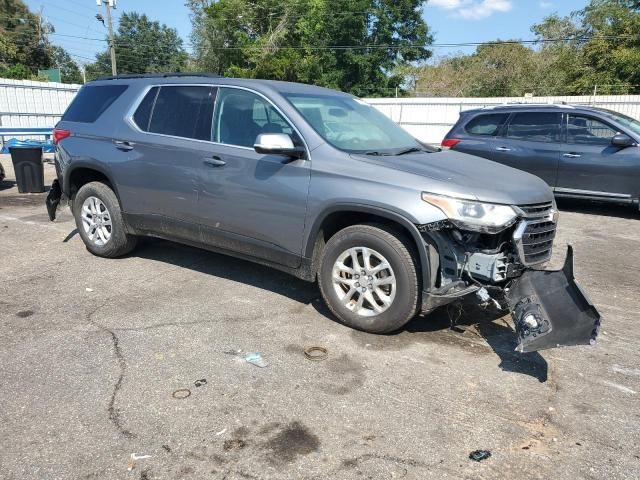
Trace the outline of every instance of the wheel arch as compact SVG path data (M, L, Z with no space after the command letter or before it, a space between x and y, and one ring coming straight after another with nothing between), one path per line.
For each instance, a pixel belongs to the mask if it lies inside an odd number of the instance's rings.
M64 181L63 190L71 200L74 198L78 190L85 184L94 181L100 181L107 184L114 192L120 203L120 197L115 184L106 170L103 168L90 163L79 163L74 165L65 176Z
M314 278L319 268L319 260L326 241L338 231L348 226L363 223L371 222L394 226L407 235L408 239L412 241L418 255L419 267L423 285L429 285L431 273L428 254L422 237L415 224L401 214L384 208L367 205L353 204L340 204L329 207L317 216L309 231L304 248L304 256L312 260L312 271Z

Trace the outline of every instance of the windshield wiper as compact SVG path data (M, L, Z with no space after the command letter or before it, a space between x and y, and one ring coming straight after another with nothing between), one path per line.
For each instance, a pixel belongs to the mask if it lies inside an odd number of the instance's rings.
M373 156L387 156L394 155L394 153L385 152L375 151L366 151L368 152L363 152L364 155Z
M411 153L422 152L423 152L427 151L422 148L416 147L409 147L411 148L404 149L394 154L398 156L401 155L403 155Z

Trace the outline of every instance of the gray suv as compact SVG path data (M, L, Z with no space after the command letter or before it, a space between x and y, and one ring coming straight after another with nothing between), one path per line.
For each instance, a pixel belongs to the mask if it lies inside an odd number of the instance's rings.
M459 120L442 142L443 147L475 155L535 174L552 187L556 196L609 202L632 205L637 209L640 203L640 122L623 114L599 108L565 105L529 105L522 104L482 108L461 112Z
M333 90L283 82L222 78L204 75L169 74L110 78L89 83L81 89L55 129L57 178L46 202L52 221L60 201L70 204L81 236L89 252L104 257L122 256L134 249L138 236L154 236L205 248L268 265L308 281L317 281L327 306L343 324L376 334L398 330L419 312L427 313L464 297L511 310L519 340L518 351L530 351L562 345L589 344L597 337L600 316L573 279L571 249L564 269L553 273L539 269L550 258L558 215L551 190L543 181L527 173L454 151L428 153L414 138L362 100Z

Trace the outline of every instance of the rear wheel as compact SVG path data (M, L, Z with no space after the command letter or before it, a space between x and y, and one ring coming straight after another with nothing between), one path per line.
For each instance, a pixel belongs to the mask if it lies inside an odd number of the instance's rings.
M75 197L73 203L73 210L77 228L88 250L95 255L110 258L121 256L131 251L136 245L137 238L126 233L125 227L117 197L110 187L100 182L91 182L82 186Z
M328 242L324 250L319 273L319 284L324 300L334 315L343 323L353 328L373 333L386 333L399 329L414 317L418 309L419 285L416 265L410 244L401 233L382 225L355 225L344 229L334 235Z

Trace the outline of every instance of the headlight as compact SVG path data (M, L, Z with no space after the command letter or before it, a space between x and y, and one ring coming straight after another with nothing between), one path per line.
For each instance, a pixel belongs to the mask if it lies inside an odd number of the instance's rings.
M426 202L440 209L449 219L453 224L462 229L467 230L490 233L496 233L505 229L514 224L518 217L516 212L510 206L486 203L426 193L422 193L422 199Z

